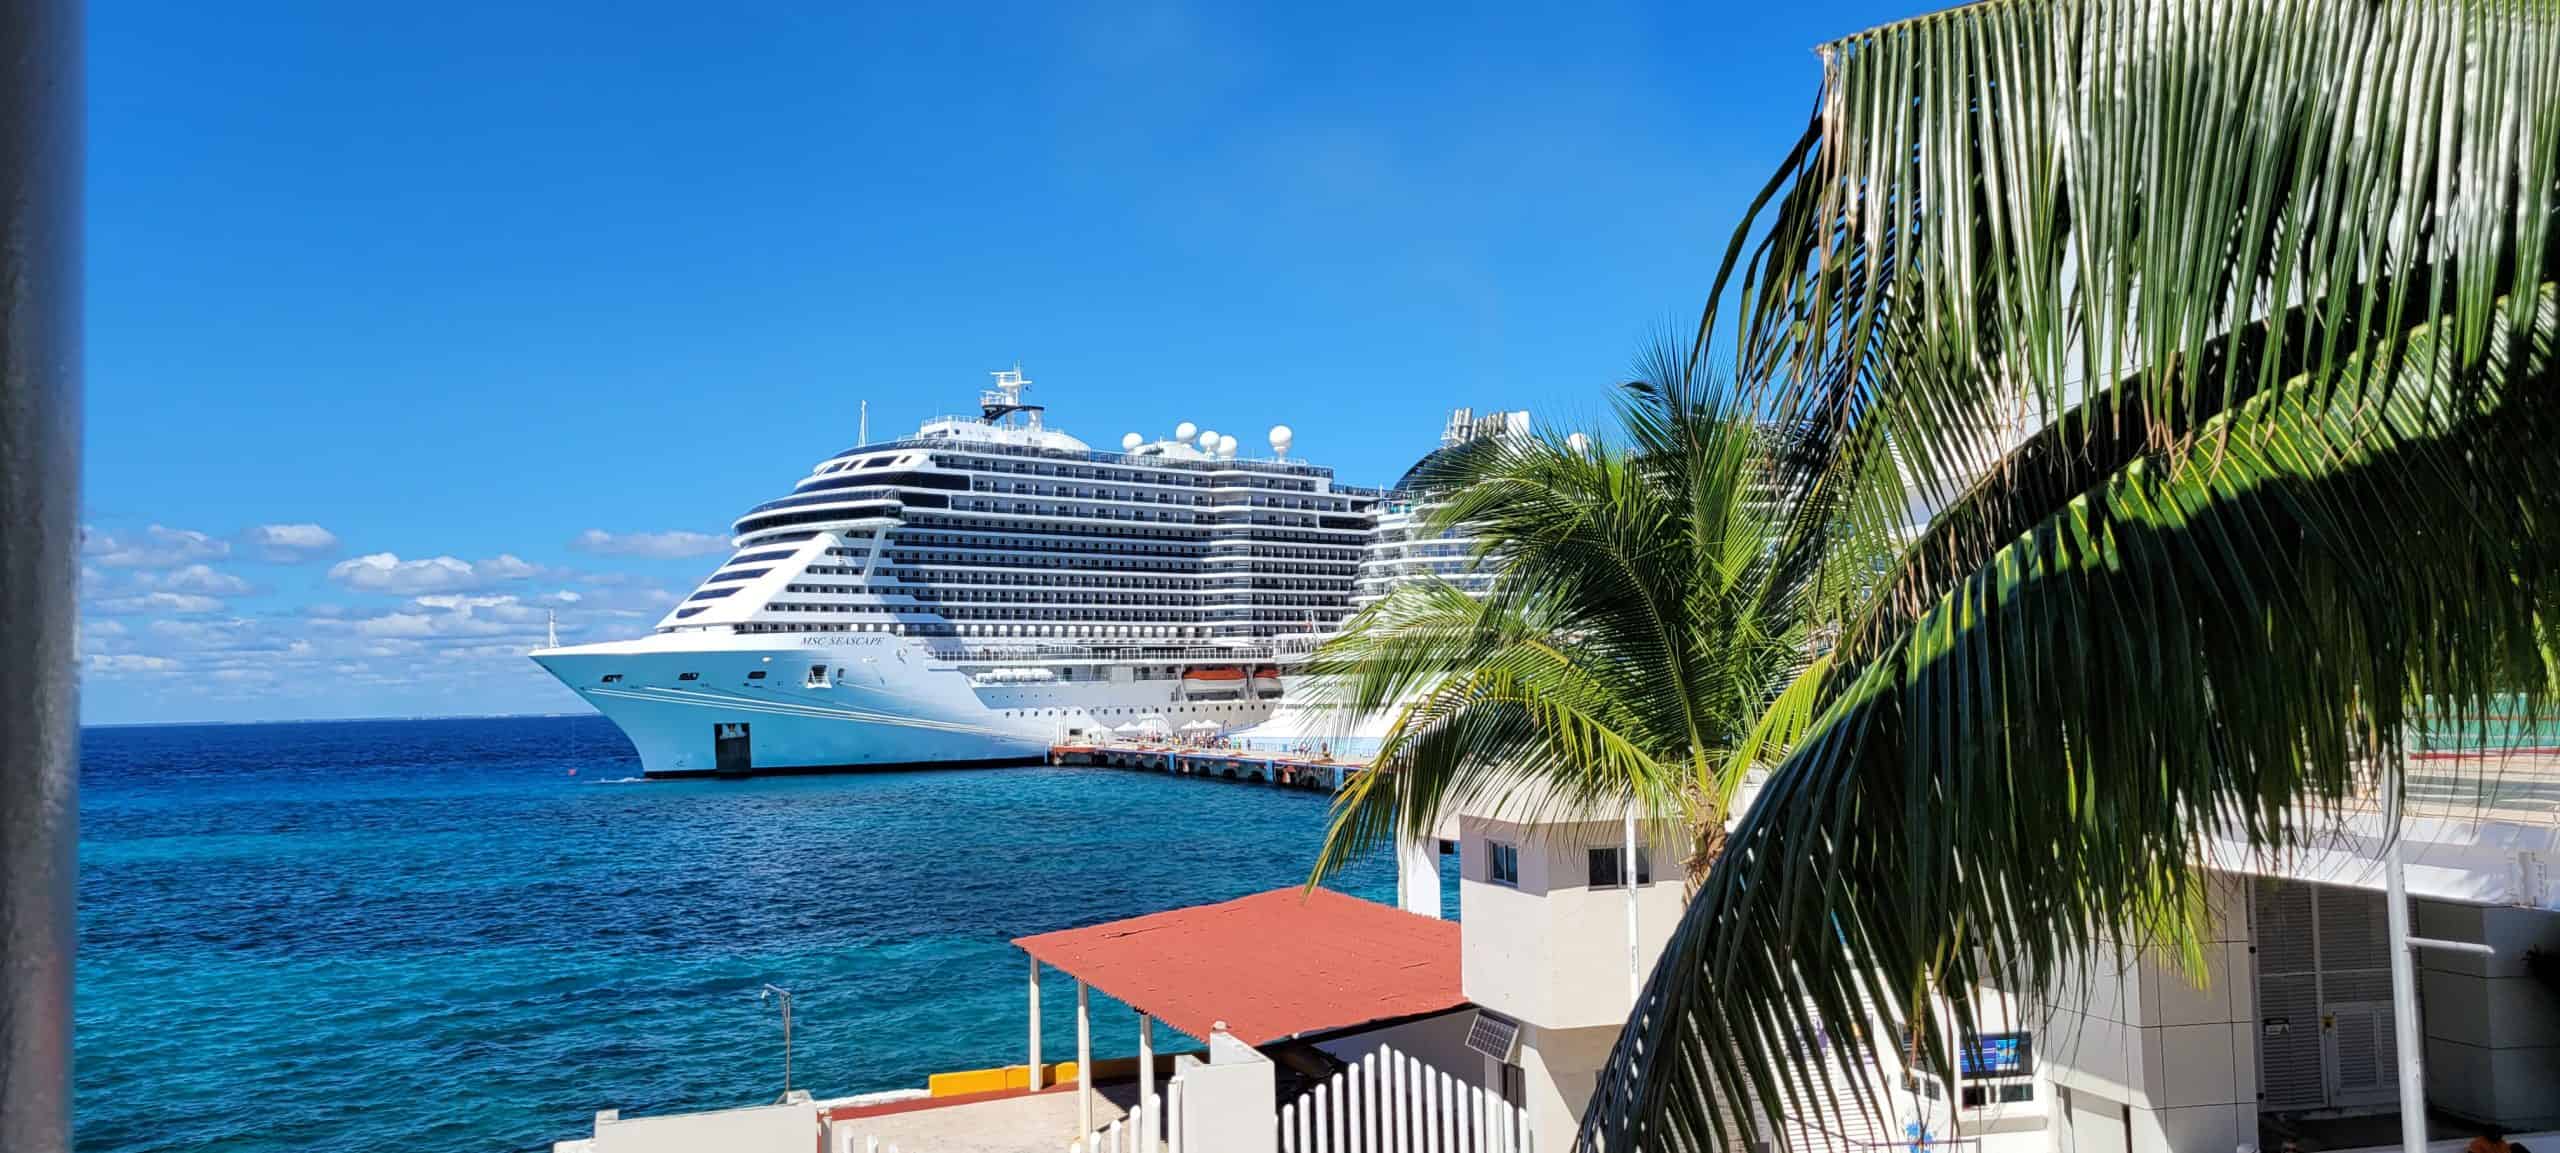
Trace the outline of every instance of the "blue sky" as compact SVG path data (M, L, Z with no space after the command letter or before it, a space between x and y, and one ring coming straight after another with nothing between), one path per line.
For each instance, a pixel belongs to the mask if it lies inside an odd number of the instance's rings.
M1056 423L1099 445L1190 419L1254 443L1271 423L1295 426L1299 452L1360 483L1385 482L1430 445L1450 406L1534 409L1544 421L1590 422L1642 343L1694 318L1732 225L1801 128L1816 82L1815 43L1918 8L1591 4L1515 11L1366 5L188 5L108 2L90 9L84 711L93 723L555 711L582 707L521 656L556 610L564 640L639 634L710 564L727 521L852 441L864 399L877 437L970 405L988 370L1021 361Z

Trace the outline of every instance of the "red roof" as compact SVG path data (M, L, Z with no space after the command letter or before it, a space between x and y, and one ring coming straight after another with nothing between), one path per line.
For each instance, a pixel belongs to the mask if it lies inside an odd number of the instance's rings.
M1310 892L1292 886L1232 900L1015 939L1014 945L1188 1035L1205 1038L1220 1020L1232 1035L1250 1045L1459 1008L1467 1003L1462 991L1459 925L1321 889Z

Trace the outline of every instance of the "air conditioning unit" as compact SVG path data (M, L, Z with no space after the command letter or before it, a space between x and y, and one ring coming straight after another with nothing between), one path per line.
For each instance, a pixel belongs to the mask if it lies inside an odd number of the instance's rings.
M1488 1011L1478 1010L1476 1017L1470 1026L1466 1040L1467 1047L1504 1064L1516 1064L1520 1027L1517 1023Z

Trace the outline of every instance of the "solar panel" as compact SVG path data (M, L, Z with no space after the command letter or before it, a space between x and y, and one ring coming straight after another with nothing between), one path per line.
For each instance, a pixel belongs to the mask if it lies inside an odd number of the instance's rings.
M1479 1010L1468 1032L1466 1043L1469 1048L1493 1059L1507 1063L1512 1061L1520 1027L1515 1023L1485 1011Z

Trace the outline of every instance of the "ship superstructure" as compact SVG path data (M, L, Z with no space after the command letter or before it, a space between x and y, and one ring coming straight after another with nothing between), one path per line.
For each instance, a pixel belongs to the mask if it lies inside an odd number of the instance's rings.
M1497 411L1479 416L1472 408L1454 408L1441 437L1439 449L1410 468L1379 502L1374 529L1354 584L1352 607L1363 608L1381 599L1398 586L1436 578L1479 598L1491 589L1496 569L1477 556L1477 540L1461 530L1434 531L1429 524L1441 501L1427 482L1428 467L1438 458L1480 439L1531 435L1528 411Z
M1127 434L1118 452L1099 451L1048 424L1019 370L998 372L976 415L927 420L913 437L852 447L818 462L787 494L751 508L732 524L734 552L642 639L542 649L533 658L619 724L639 749L648 775L747 774L893 766L1037 761L1056 740L1099 732L1242 727L1264 718L1284 689L1273 638L1333 629L1346 615L1382 493L1335 484L1330 469L1291 458L1292 431L1272 428L1269 457L1240 457L1238 439L1182 423L1169 439Z

